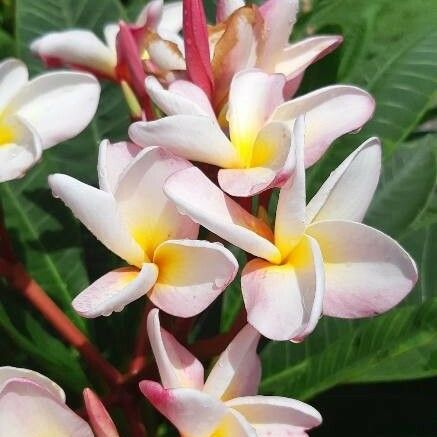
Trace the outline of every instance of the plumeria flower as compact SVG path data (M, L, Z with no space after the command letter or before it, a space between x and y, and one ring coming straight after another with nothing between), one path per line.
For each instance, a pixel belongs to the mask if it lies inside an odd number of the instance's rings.
M57 32L51 32L33 41L31 45L32 52L36 54L49 66L57 66L62 65L89 71L102 77L117 80L118 73L117 68L117 58L116 41L119 30L119 24L106 24L103 30L104 42L97 37L93 32L83 29L73 29ZM153 0L146 5L140 13L135 24L137 28L144 27L162 37L177 41L180 45L180 38L178 34L182 27L182 2L163 4L163 0Z
M267 0L259 7L253 6L246 6L243 0L219 0L217 7L217 26L210 30L210 48L212 55L212 68L215 88L214 93L214 108L221 108L225 102L231 80L235 73L244 69L252 67L258 67L269 73L280 73L286 76L285 96L289 98L295 93L301 81L306 68L332 51L342 42L342 37L334 35L311 37L292 44L288 43L296 18L299 4L299 0Z
M287 436L302 437L307 436L305 431L320 425L322 418L314 408L300 401L281 397L257 395L261 374L261 365L256 350L260 335L249 325L243 328L221 355L204 383L204 370L201 363L169 333L160 327L158 310L154 309L150 313L148 319L148 333L160 375L162 384L147 380L140 383L140 389L146 397L178 430L185 437L208 437L231 436L236 437Z
M334 171L305 209L305 175L303 155L303 120L299 119L295 127L296 161L295 174L280 191L276 214L274 231L268 231L251 215L229 198L198 169L190 168L175 173L165 184L165 192L176 204L180 210L211 231L257 257L246 265L242 273L242 291L249 322L260 332L270 339L300 341L314 329L322 313L329 316L348 318L368 317L385 312L397 304L410 292L417 280L417 271L414 261L393 239L379 231L361 223L378 183L381 163L380 143L375 137L365 142Z
M109 249L126 261L130 265L107 273L81 293L73 300L73 307L83 317L95 317L122 310L127 304L147 294L154 304L168 313L182 317L189 317L201 312L219 295L234 278L239 266L233 256L222 244L196 240L200 228L191 219L180 214L163 193L163 185L166 179L176 171L189 167L189 163L159 148L150 148L142 150L136 145L128 143L110 144L105 140L100 147L98 168L100 184L100 190L65 175L58 174L50 176L49 180L54 196L62 199L80 221Z
M65 393L59 386L45 376L31 370L8 367L0 367L0 437L44 436L49 435L60 437L90 437L94 435L89 425L65 404Z
M151 76L145 81L148 94L160 109L169 116L152 122L137 122L130 126L129 135L135 143L145 146L161 146L179 156L192 160L215 165L221 168L218 173L219 186L226 192L234 196L251 196L267 189L282 186L289 178L294 168L294 153L291 130L298 115L306 113L305 166L313 165L325 152L331 143L341 135L360 128L373 114L375 100L366 92L354 86L332 86L324 88L285 103L283 94L286 78L281 74L269 74L257 69L249 69L236 74L232 81L226 118L217 120L206 96L200 88L187 81L179 80L172 83L166 90Z
M43 74L29 81L27 67L20 61L16 59L7 59L0 64L0 182L6 181L22 177L40 158L44 150L79 134L91 121L96 111L100 93L100 86L93 76L84 73L62 72Z

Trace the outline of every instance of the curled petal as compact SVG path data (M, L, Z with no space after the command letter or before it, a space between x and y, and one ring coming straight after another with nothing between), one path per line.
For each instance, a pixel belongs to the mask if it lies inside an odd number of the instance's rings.
M72 211L75 216L110 250L125 260L130 264L140 267L144 260L144 252L132 237L122 219L113 195L85 184L69 176L60 174L56 174L49 176L49 186L51 187L54 197L60 198Z
M305 113L305 166L309 167L320 159L334 140L343 135L361 128L372 116L375 105L373 98L366 92L357 87L340 85L323 88L285 103L277 107L272 116L272 120L285 121L292 121L301 115Z
M192 388L202 390L204 381L204 370L202 364L168 332L160 326L158 309L152 309L148 316L147 325L147 329L151 345L160 375L163 387L167 389L172 388Z
M0 394L7 384L9 380L14 379L30 380L37 384L41 387L45 388L53 397L58 399L60 403L65 403L65 394L62 388L54 382L45 376L37 372L28 369L12 367L8 366L3 366L5 367L0 367Z
M226 403L230 408L239 412L255 429L258 436L265 437L269 436L282 437L302 437L306 436L305 431L321 425L322 419L320 413L308 404L292 399L273 396L253 396L251 397L244 397L231 400Z
M314 223L307 228L307 233L317 240L321 250L325 265L326 277L326 290L323 306L323 313L334 317L351 318L368 317L387 311L400 302L413 288L417 280L417 271L414 261L400 245L388 236L377 230L363 224L347 221L334 220Z
M106 274L96 281L83 291L74 299L72 304L75 311L83 317L92 318L109 315L114 311L119 312L123 310L126 305L145 295L155 283L158 276L158 268L153 263L147 263L142 266L141 270L131 267L120 268L112 271Z
M171 32L175 34L179 33L182 29L183 25L183 1L171 1L164 4L162 17L160 22L158 26L158 32L166 31Z
M216 17L216 22L219 23L226 21L236 10L240 8L245 6L244 0L217 0Z
M30 47L32 52L37 55L43 60L51 62L55 61L61 65L85 69L89 71L99 73L106 77L115 79L116 55L112 48L107 46L92 32L88 30L76 29L57 32L51 32L33 41Z
M227 414L228 410L223 403L200 391L186 388L174 389L164 389L160 384L150 381L142 381L139 385L141 391L151 404L173 424L184 437L210 437L222 422Z
M187 214L195 221L233 244L254 255L266 258L275 262L279 262L281 257L279 251L272 243L272 232L265 223L250 214L234 201L226 195L215 185L197 168L192 167L176 173L167 180L164 190L168 197L176 204L180 211Z
M149 258L153 259L154 250L164 241L174 238L196 238L198 234L198 225L189 218L180 214L163 192L163 186L167 178L175 172L190 166L188 162L174 156L160 148L148 148L139 153L120 177L114 196L123 219L135 240L143 249Z
M160 22L162 18L163 13L164 1L162 0L152 0L147 3L145 7L141 10L136 20L136 25L140 26L144 26L151 29L155 30Z
M71 410L46 388L30 380L17 378L9 380L0 393L0 436L17 436L54 435L58 436L67 435L73 437L92 437L93 434L88 424Z
M357 221L362 221L378 184L381 167L381 144L377 138L370 138L345 159L341 165L331 174L307 206L307 222L314 222L333 219Z
M164 148L177 155L189 160L202 162L211 164L226 168L235 166L239 164L239 158L236 150L214 120L207 116L177 115L150 122L138 122L131 125L129 129L129 136L134 142L143 146L159 146Z
M0 111L3 111L4 109L10 101L28 81L28 71L26 66L21 60L10 58L0 62Z
M54 72L41 75L28 82L15 96L8 105L6 110L6 114L17 114L31 124L41 138L42 144L45 149L75 136L82 132L92 119L96 111L100 94L100 87L98 81L91 75L83 73L69 72Z
M237 335L221 355L211 371L205 383L204 392L208 393L218 399L224 401L238 397L253 395L257 394L259 384L261 377L261 364L256 351L260 336L258 332L250 325L246 325Z
M263 335L274 340L288 340L299 341L313 330L321 314L324 289L324 274L323 261L317 243L311 238L305 236L300 243L294 249L287 262L279 266L273 265L263 260L257 259L250 261L242 271L242 292L248 316L249 323L253 326Z
M109 414L103 404L98 397L93 391L88 388L86 388L83 393L84 400L87 413L93 429L95 433L96 437L119 437L116 427Z
M154 65L163 70L186 70L186 64L182 52L178 46L178 40L173 41L165 39L156 33L148 32L146 38L145 47Z
M3 182L23 177L30 168L39 161L42 153L42 147L40 138L34 128L25 120L15 116L3 121L1 128L3 137L0 141L0 182Z
M99 184L101 189L114 194L120 177L123 172L142 149L141 147L129 142L121 142L112 144L107 140L103 140L100 144L99 148L98 167Z
M200 313L216 299L234 279L238 270L238 264L232 253L221 244L195 240L169 240L161 244L156 250L153 260L159 268L159 276L156 284L148 296L154 304L168 313L180 317L191 317Z

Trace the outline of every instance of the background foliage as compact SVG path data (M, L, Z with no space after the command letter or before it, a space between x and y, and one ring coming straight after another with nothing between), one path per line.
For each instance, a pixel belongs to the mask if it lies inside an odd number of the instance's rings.
M366 321L349 321L323 318L311 338L299 345L284 342L264 343L261 353L263 364L262 392L308 400L337 385L416 380L437 376L437 195L436 188L437 166L437 0L304 0L293 38L298 39L312 33L341 33L346 38L342 47L308 70L300 93L337 82L356 84L369 90L377 100L376 116L359 133L347 136L336 142L324 158L308 172L310 196L344 157L369 136L376 135L382 139L384 150L384 170L377 193L365 221L399 240L417 261L421 279L416 288L401 306L385 315ZM105 83L97 118L82 135L45 153L43 161L22 180L0 185L2 207L15 247L30 273L68 314L97 344L111 362L122 368L130 355L141 303L131 305L120 314L89 321L80 320L71 310L70 300L88 284L119 262L87 233L61 203L52 198L47 186L47 175L62 171L89 183L96 183L97 146L102 138L125 139L128 124L127 111L117 87ZM28 53L29 41L49 31L75 27L90 28L100 36L105 23L134 17L143 4L142 0L18 0L1 2L0 57L14 55L26 60L33 75L42 72L42 65ZM77 353L58 340L47 324L0 281L0 363L38 369L69 390L72 401L85 385L98 386L100 381L87 370ZM345 418L340 420L335 405L347 416L365 421L362 435L380 435L431 436L437 429L435 407L427 420L396 416L383 428L367 414L381 404L374 399L393 397L393 402L410 405L412 401L426 403L414 390L436 394L437 383L433 379L405 385L346 387L319 397L315 402L327 418L328 424L315 435L351 435ZM195 332L212 333L229 328L242 303L237 280L200 321ZM356 415L354 405L343 399L355 394ZM214 3L207 0L208 12L213 15ZM398 422L399 430L394 431L394 422Z

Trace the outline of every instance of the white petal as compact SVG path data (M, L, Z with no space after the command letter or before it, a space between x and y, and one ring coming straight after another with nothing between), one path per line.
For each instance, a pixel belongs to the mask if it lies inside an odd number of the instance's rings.
M177 115L150 122L138 122L131 125L129 129L129 136L136 143L143 146L159 146L164 148L177 155L189 160L202 162L211 164L226 168L231 168L239 164L239 158L235 149L226 136L219 128L215 120L205 116Z
M111 23L104 26L103 31L104 36L106 44L115 55L116 57L116 43L117 35L119 31L119 25L117 24Z
M264 222L252 216L233 200L227 196L216 186L195 166L176 173L168 179L164 187L165 193L177 206L180 211L188 215L198 223L235 245L250 253L276 262L280 262L280 253L271 241L273 237L271 231Z
M198 234L198 225L187 217L180 214L172 203L163 192L163 185L167 178L175 172L190 166L188 162L174 156L160 148L148 148L138 154L121 176L114 196L123 219L135 240L144 250L152 261L155 248L168 239L191 238L196 238Z
M295 437L302 437L306 435L303 431L311 429L320 425L322 421L320 414L314 408L307 404L294 399L272 396L253 396L234 399L226 403L228 406L237 411L250 423L254 426L258 436L267 437L267 436L284 437L290 436Z
M328 178L307 206L307 222L313 222L334 219L356 221L360 222L364 217L378 184L381 167L381 146L378 138L370 138L345 159L335 171Z
M5 60L0 63L0 112L3 111L9 102L28 81L28 71L26 66L21 60L11 58Z
M33 41L30 47L32 52L42 58L46 58L57 61L67 66L86 68L103 74L109 77L115 77L116 55L112 47L107 46L92 32L88 30L76 29L57 32L51 32ZM106 36L109 29L105 29ZM112 27L111 34L115 30Z
M382 313L397 305L413 288L417 280L417 270L414 262L398 243L388 236L377 230L362 224L348 221L334 220L314 223L307 228L307 233L317 240L321 250L325 265L326 277L326 291L323 306L324 314L336 317L350 318L367 317Z
M258 437L257 433L255 429L237 410L229 409L217 428L214 431L213 436L222 437L220 436L245 437Z
M140 267L144 260L144 253L140 246L135 242L122 220L114 198L111 194L97 189L68 176L59 174L49 176L49 184L55 197L59 197L72 211L75 216L110 250L125 260L130 264Z
M100 94L100 87L98 81L91 75L83 73L69 72L54 72L44 74L28 82L12 100L7 108L7 113L12 114L16 113L28 121L35 129L43 142L43 148L47 148L78 135L91 121L96 111Z
M263 260L257 259L250 261L242 271L242 292L248 316L249 323L265 336L274 340L287 340L300 341L313 330L321 314L324 289L324 274L323 261L317 243L311 238L304 236L300 243L296 246L286 262L279 266L273 265Z
M169 86L169 90L174 93L186 98L191 101L203 110L203 112L209 116L213 119L216 119L215 114L208 97L205 93L201 88L186 80L174 80Z
M9 380L14 378L25 379L32 381L49 391L51 394L53 396L59 400L59 402L65 403L65 394L62 388L54 382L45 376L37 372L28 369L22 368L18 368L9 366L0 367L0 394L3 389Z
M208 393L216 398L224 401L238 397L258 394L257 393L261 375L261 364L258 356L256 352L260 336L258 332L250 325L246 325L236 336L225 350L220 356L211 371L205 383L204 392Z
M28 170L39 161L42 151L41 140L31 125L25 120L18 117L10 117L3 121L0 127L0 135L2 136L0 146L0 182L3 182L23 177Z
M221 244L195 240L168 240L160 245L155 252L153 261L159 268L159 277L149 296L153 303L167 313L180 317L191 317L198 314L208 307L224 290L234 279L238 270L238 264L232 253Z
M296 151L296 164L293 176L288 181L280 190L275 222L275 244L281 252L282 256L286 257L299 241L304 232L306 224L305 208L306 204L306 190L305 179L304 156L304 120L302 116L294 123L294 147Z
M277 107L272 116L272 120L291 122L300 115L305 114L305 166L309 167L319 160L334 140L343 135L361 128L370 118L374 112L375 103L370 94L359 88L351 86L339 85L326 87L287 102Z
M129 142L121 142L112 144L107 140L103 140L100 144L99 148L98 165L98 169L99 185L102 190L112 193L114 193L118 184L120 176L142 149L141 147Z
M84 317L91 318L102 316L109 316L114 311L119 312L123 310L126 305L138 299L146 294L154 284L158 276L158 269L153 263L147 263L142 266L140 271L133 267L127 267L114 270L104 275L79 294L73 301L73 306L76 312Z
M162 17L160 22L158 26L158 33L163 30L168 31L175 33L179 33L182 29L183 24L183 20L182 1L173 1L171 2L167 2L164 4Z
M204 370L202 364L168 332L160 326L159 315L158 309L154 309L149 312L147 323L147 329L151 345L160 376L163 387L167 389L172 388L192 388L202 390L204 379Z
M15 437L49 435L67 437L92 437L93 434L88 424L42 386L32 381L24 379L11 379L0 394L0 437Z
M226 21L229 17L231 15L238 9L245 6L244 0L218 0L216 10L216 22L218 23Z

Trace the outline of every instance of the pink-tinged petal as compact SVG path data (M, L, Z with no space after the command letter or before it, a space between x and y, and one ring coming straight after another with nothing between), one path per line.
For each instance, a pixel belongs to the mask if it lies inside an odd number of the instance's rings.
M162 18L163 13L164 1L162 0L152 0L147 3L145 7L141 10L136 20L136 25L140 26L144 26L151 29L155 30L160 22Z
M273 265L261 259L252 260L244 268L242 274L242 292L248 316L248 322L253 326L263 335L274 340L288 340L299 341L313 330L321 313L324 288L324 278L323 261L317 243L312 239L304 236L301 241L295 248L285 263L281 265Z
M125 267L114 270L107 273L96 281L83 291L73 300L72 304L75 311L83 317L89 318L93 318L101 316L108 316L114 312L119 312L123 310L126 305L138 299L146 294L156 282L159 272L157 266L151 263L145 263L140 270L133 267Z
M258 44L262 37L262 18L257 9L249 7L245 7L239 9L229 17L223 34L215 45L212 65L215 83L214 106L218 112L224 105L228 96L229 88L232 79L237 72L245 69L254 67L256 64Z
M335 219L341 220L362 221L377 187L381 169L381 144L377 138L370 138L345 159L336 170L335 169L306 207L307 221L312 222Z
M182 30L183 24L183 1L171 1L164 4L162 17L160 22L158 26L158 33L163 32L171 32L177 34Z
M32 381L45 389L50 392L53 397L58 399L60 403L65 403L65 394L62 388L54 382L45 376L37 372L28 369L5 366L0 368L0 394L10 379L24 379Z
M180 96L190 100L195 104L202 109L203 112L215 120L215 114L210 102L207 96L202 89L198 87L192 83L186 80L174 80L169 86L169 90L174 93Z
M83 393L86 410L92 427L96 437L118 437L119 435L112 419L101 401L95 393L87 387Z
M240 169L221 169L218 173L218 181L221 188L230 195L240 197L246 197L255 195L270 188L281 186L287 182L293 171L295 164L295 151L293 147L292 134L291 130L285 123L277 122L270 122L259 133L253 147L250 168Z
M3 121L2 128L4 137L3 142L0 146L0 182L3 182L23 177L28 170L39 161L42 153L42 146L40 138L35 130L26 120L22 119L18 116L12 116Z
M187 161L180 159L160 148L148 148L138 154L121 176L114 196L121 215L135 241L143 248L150 260L152 260L154 251L162 242L169 239L196 238L198 234L198 225L189 218L180 214L172 203L163 192L163 186L167 178L175 172L190 166Z
M47 148L78 135L91 121L96 111L100 94L100 87L98 81L91 75L83 73L69 72L54 72L41 75L28 82L9 103L6 110L7 114L17 114L29 122L34 128L40 137L44 148Z
M326 290L323 305L323 313L330 316L348 318L370 317L387 311L400 302L413 288L417 280L417 269L413 260L399 244L388 236L377 230L365 225L349 221L334 220L314 223L307 228L307 233L317 240L321 250L325 265L326 277Z
M139 48L135 39L134 30L125 23L121 22L119 25L119 31L117 35L116 45L117 57L118 62L116 69L118 79L126 81L133 89L145 113L146 119L153 119L154 115L151 106L150 100L144 86L144 81L146 77L140 57Z
M229 104L227 116L231 141L238 148L244 163L249 163L251 159L253 145L259 132L265 124L271 114L276 107L283 102L283 88L285 84L285 77L282 75L270 75L260 70L254 69L242 71L236 74L233 79L231 84L229 96Z
M225 289L234 279L238 270L238 264L233 254L220 243L211 243L206 241L190 240L170 240L163 243L156 249L153 261L159 268L159 276L155 285L149 295L150 300L157 306L166 312L179 317L191 317L198 314L208 307Z
M112 193L114 193L120 177L123 172L141 150L142 148L130 142L121 142L111 144L109 140L103 140L100 144L99 148L98 167L99 187L103 190Z
M224 419L229 410L225 407L223 403L202 392L197 390L184 388L178 389L165 389L159 384L155 382L146 380L139 383L141 391L151 404L173 424L184 437L210 437Z
M148 93L153 102L157 105L159 109L169 116L182 114L183 115L197 115L210 116L210 113L205 113L202 107L199 106L190 99L173 92L169 88L169 90L164 89L163 87L155 77L149 76L146 80L145 85Z
M144 253L140 246L134 240L122 220L121 216L114 198L111 194L88 185L66 175L58 174L49 176L49 184L52 190L54 197L60 198L72 211L75 216L110 250L125 260L130 264L140 267L144 260Z
M83 69L99 73L108 78L115 78L116 56L115 52L109 47L104 44L94 33L88 30L76 29L57 32L51 32L33 41L30 46L31 51L43 60L55 61L61 65Z
M47 435L77 437L92 437L93 434L88 424L71 410L47 389L32 381L24 379L11 379L0 393L0 435L9 437L40 436Z
M0 62L0 111L3 111L4 109L10 101L28 81L28 71L26 66L21 60L10 58Z
M163 387L167 389L172 388L190 388L202 390L204 379L204 369L201 363L167 331L160 326L159 313L159 309L154 309L149 312L147 323L147 329L151 345L160 376Z
M244 0L218 0L216 10L216 22L219 23L226 21L236 10L240 8L245 6Z
M296 19L299 7L299 0L267 0L261 5L259 9L264 21L264 30L265 36L257 65L270 71L274 71L275 63L281 54L281 50L284 49L288 42Z
M292 121L301 115L305 114L305 166L309 167L320 159L334 140L343 135L361 128L372 116L375 105L374 99L365 90L352 86L339 85L323 88L285 103L276 108L272 116L272 120L283 121Z
M189 160L202 162L211 164L226 168L235 166L239 164L239 158L236 150L232 144L221 130L214 119L204 116L182 115L177 115L163 118L159 120L151 122L138 122L131 125L129 129L129 136L136 143L143 146L159 146L164 148L177 155Z
M318 36L307 38L291 45L284 49L278 59L277 58L274 71L277 73L282 73L290 80L295 78L302 74L308 66L332 52L343 40L342 36L330 35Z
M253 396L251 397L242 397L228 401L226 405L240 413L256 430L257 436L266 437L270 436L279 437L302 437L306 435L305 431L321 425L322 418L318 411L309 405L300 401L283 397L269 396Z
M284 259L287 256L300 240L304 232L306 224L306 217L305 213L306 201L305 171L304 164L304 120L302 116L294 122L293 131L293 144L296 155L296 163L293 176L287 181L280 191L277 207L275 223L275 245L280 251Z
M211 371L205 383L204 392L208 393L218 399L225 401L242 396L248 396L257 394L259 384L261 377L261 364L256 351L260 336L258 332L250 325L246 325L236 336L225 350L220 356Z
M195 166L176 173L168 179L164 187L165 193L177 206L180 211L188 215L194 220L211 231L253 255L263 257L274 262L279 262L281 258L278 250L271 242L273 237L270 228L263 222L250 214L234 201L226 195L215 185Z
M201 88L210 99L214 89L214 82L210 58L207 26L205 13L202 0L183 0L183 30L185 46L185 56L187 64L187 71L190 78L193 83Z

